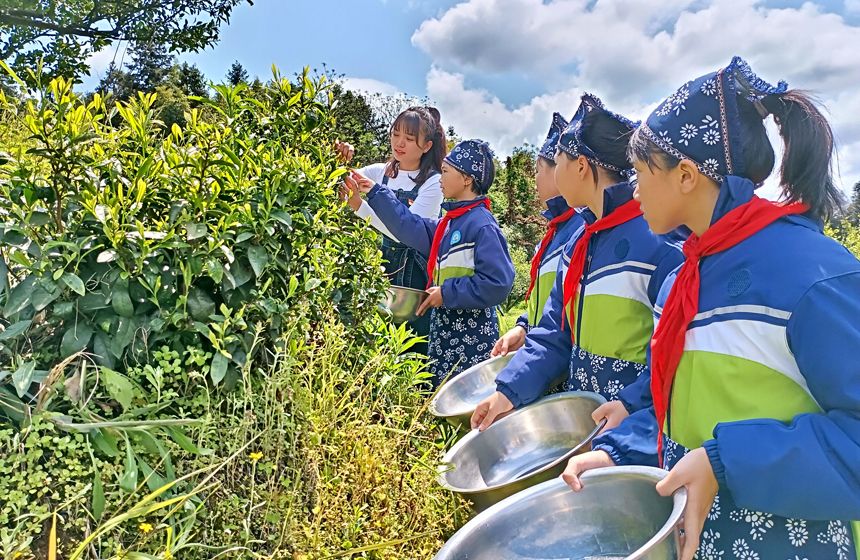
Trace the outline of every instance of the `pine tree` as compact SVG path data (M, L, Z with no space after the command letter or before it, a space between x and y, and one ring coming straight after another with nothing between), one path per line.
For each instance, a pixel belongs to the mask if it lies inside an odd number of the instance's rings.
M226 75L227 82L235 87L241 83L248 83L249 75L240 62L237 60L234 61Z

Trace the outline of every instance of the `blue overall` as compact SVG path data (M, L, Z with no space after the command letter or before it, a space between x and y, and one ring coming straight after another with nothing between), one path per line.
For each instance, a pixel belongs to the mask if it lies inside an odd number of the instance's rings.
M422 290L426 288L428 280L426 266L426 260L416 249L382 235L381 249L384 262L385 272L392 285L402 286ZM416 335L428 338L430 331L431 314L428 313L408 323ZM418 195L421 185L417 185L412 190L408 191L401 189L391 191L399 201L409 207ZM411 347L409 352L416 352L426 355L428 350L428 342L422 342ZM390 177L384 175L382 185L387 186Z

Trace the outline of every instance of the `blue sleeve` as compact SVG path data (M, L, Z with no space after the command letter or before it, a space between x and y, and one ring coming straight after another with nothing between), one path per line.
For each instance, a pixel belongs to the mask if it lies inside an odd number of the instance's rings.
M367 202L389 231L393 234L403 243L413 248L426 257L429 255L435 230L439 220L426 218L413 214L408 207L397 199L391 190L377 184L371 189L366 198Z
M474 275L446 279L442 285L443 306L447 308L466 309L481 309L501 305L510 293L514 282L514 267L508 251L507 243L500 229L494 224L489 224L480 228L476 235L474 253Z
M517 319L515 323L516 326L521 326L528 333L530 327L528 317L528 310L521 315Z
M615 428L605 432L594 439L592 443L592 450L606 452L612 459L615 464L620 466L629 465L658 466L656 443L658 435L657 424L653 406L636 411L626 418Z
M714 431L714 439L704 444L720 485L728 489L739 506L792 518L822 519L860 519L860 360L857 355L860 344L860 271L817 283L808 290L793 311L787 327L788 343L810 392L823 412L795 416L789 424L770 419L760 419L718 424ZM795 490L774 492L774 488Z
M559 262L559 269L554 286L548 299L541 319L527 334L524 346L515 354L508 365L496 377L497 390L506 396L515 407L520 407L536 400L565 378L568 374L572 348L570 325L566 320L564 329L561 328L563 281L566 264L563 257ZM569 247L565 247L566 255L570 254Z
M653 405L650 383L651 379L650 374L650 368L646 368L637 378L634 382L627 386L619 392L618 399L624 406L628 413L633 413L644 408L649 407ZM645 353L649 355L647 361L650 366L650 347Z

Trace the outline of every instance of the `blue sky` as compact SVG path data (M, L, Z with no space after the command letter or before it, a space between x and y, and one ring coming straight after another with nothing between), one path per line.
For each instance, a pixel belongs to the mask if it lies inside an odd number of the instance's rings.
M266 79L274 62L285 74L324 63L348 77L347 84L359 89L430 97L442 112L444 124L452 124L461 135L486 138L501 154L524 142L540 143L554 111L571 114L584 90L597 94L614 110L639 119L684 81L727 64L733 54L743 55L766 80L787 79L791 86L815 90L829 108L841 149L839 165L845 184L860 178L860 0L804 2L797 0L355 0L255 0L254 6L242 5L234 11L230 25L223 27L221 43L205 52L185 55L181 59L197 64L211 80L222 80L232 61L239 60L251 74ZM114 52L98 53L93 61L94 75L104 70Z

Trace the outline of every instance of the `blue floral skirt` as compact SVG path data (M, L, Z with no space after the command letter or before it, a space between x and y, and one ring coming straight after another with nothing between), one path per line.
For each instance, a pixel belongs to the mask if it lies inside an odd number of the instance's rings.
M646 366L639 363L593 354L574 344L571 354L571 358L569 366L569 376L564 388L569 391L590 391L600 394L609 401L616 400L620 391L633 382L645 371Z
M721 491L717 495L704 526L696 559L704 560L852 560L856 558L855 545L850 522L837 520L821 521L783 518L779 516L738 507L732 500L729 492ZM690 450L664 436L664 464L671 468Z
M452 309L442 307L433 309L430 324L428 356L431 361L430 369L434 388L447 378L489 358L492 349L499 336L499 323L495 308L477 309Z

